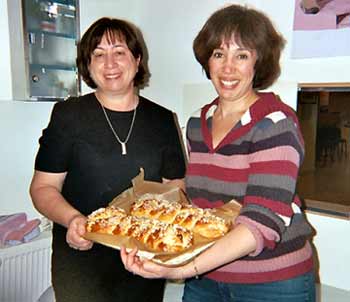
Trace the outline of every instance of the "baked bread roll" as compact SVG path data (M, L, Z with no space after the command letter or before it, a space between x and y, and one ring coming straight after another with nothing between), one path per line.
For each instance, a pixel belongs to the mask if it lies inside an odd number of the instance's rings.
M115 206L109 206L111 207L101 208L91 213L88 217L87 223L86 224L86 228L88 232L110 233L114 226L119 224L121 219L127 216L127 215L124 209L113 207Z
M175 202L170 202L165 200L149 199L145 199L143 200L138 200L133 203L130 209L130 214L134 216L155 219L171 224L179 225L200 235L207 238L217 238L222 236L228 232L230 228L230 224L222 218L213 214L211 209L204 209L195 207L191 205L185 205Z
M106 208L102 208L89 215L86 225L87 231L115 235L120 235L134 238L147 246L151 250L159 252L169 252L171 253L180 252L192 246L193 244L193 236L192 232L178 225L172 225L167 223L152 219L127 215L124 210L112 207L108 207Z

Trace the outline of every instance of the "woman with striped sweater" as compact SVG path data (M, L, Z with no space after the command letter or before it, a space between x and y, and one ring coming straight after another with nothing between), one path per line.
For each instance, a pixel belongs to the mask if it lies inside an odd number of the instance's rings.
M121 255L125 266L128 270L147 278L187 278L184 291L183 301L229 301L252 302L263 301L288 302L315 301L315 287L312 250L309 240L313 232L300 209L301 204L295 190L299 168L304 156L304 144L295 112L272 93L260 93L259 90L266 89L277 79L280 73L279 58L284 45L284 39L275 29L269 19L261 12L238 5L231 5L217 11L208 20L194 41L194 54L218 93L218 97L193 115L188 121L186 134L189 158L186 179L187 194L195 205L205 208L218 207L234 199L241 203L242 208L231 231L190 263L178 268L169 268L136 258L136 249L128 254L123 249Z

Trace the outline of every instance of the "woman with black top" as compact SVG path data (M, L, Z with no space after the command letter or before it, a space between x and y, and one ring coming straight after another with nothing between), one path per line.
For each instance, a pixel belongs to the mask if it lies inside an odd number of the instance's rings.
M30 189L31 196L36 209L54 222L52 250L52 281L57 301L91 301L95 302L110 301L163 301L164 280L148 280L132 274L125 270L118 256L119 252L84 239L86 215L99 208L104 207L116 196L131 186L131 180L139 173L140 167L144 168L146 180L180 184L185 172L185 164L179 137L172 112L138 95L138 88L144 84L147 73L145 68L144 55L140 37L134 26L122 20L106 18L102 18L90 26L79 43L77 60L78 70L85 82L96 91L86 95L55 104L49 124L39 140L40 146L35 163L35 170Z

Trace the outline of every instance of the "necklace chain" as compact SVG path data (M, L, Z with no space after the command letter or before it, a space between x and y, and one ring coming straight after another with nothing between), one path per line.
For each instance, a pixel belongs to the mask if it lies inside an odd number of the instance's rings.
M136 111L137 105L135 108L133 113L133 117L131 123L128 133L124 141L121 140L113 127L111 122L103 105L101 104L100 104L107 122L113 134L121 146L122 148L122 155L126 155L127 154L126 145L130 137L134 124L134 123L136 116Z

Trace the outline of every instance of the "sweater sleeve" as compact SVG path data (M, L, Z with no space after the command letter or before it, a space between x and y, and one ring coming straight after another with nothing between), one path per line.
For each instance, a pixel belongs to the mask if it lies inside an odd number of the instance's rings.
M304 155L304 148L302 139L298 127L291 118L287 118L282 112L276 112L266 117L255 125L256 129L252 138L251 147L251 153L249 161L249 168L247 189L243 202L243 207L239 217L236 219L236 223L246 225L253 233L257 241L257 249L251 256L257 255L265 248L273 249L277 243L281 240L286 229L289 225L294 213L300 212L299 203L295 193L298 171Z

